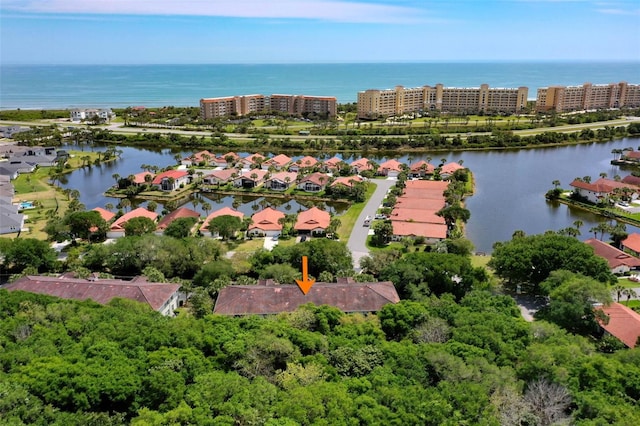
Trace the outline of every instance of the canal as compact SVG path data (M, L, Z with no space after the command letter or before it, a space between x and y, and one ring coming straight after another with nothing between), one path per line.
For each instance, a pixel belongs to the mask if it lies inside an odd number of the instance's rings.
M475 179L475 194L466 200L466 204L471 213L471 218L467 225L466 235L474 244L477 251L490 252L495 241L509 240L514 231L521 230L528 234L533 234L570 227L577 219L583 222L581 240L592 237L588 230L599 223L599 218L591 214L556 203L547 202L544 197L545 192L553 187L553 180L559 180L563 188L569 188L569 183L576 177L591 176L595 181L602 172L611 177L618 175L625 177L629 172L611 165L612 150L630 147L637 148L640 139L624 138L615 141L538 149L424 153L414 154L398 154L397 159L406 163L411 163L421 159L429 159L436 164L445 158L447 162L462 160L464 166L471 170ZM104 196L104 191L115 182L112 175L128 176L142 171L141 164L147 164L165 167L176 163L174 156L179 153L182 158L192 153L167 149L144 149L129 147L119 147L122 151L121 159L113 163L76 171L69 175L62 186L80 191L82 203L89 209L111 203L116 204L117 200ZM294 201L268 200L246 198L236 201L237 208L250 216L261 204L274 203L276 207L286 212L294 213L306 207ZM215 208L232 205L233 197L211 197L205 200ZM345 206L333 204L324 207L336 213L343 211ZM379 162L393 156L362 155ZM626 225L629 232L640 232L637 228ZM345 162L356 157L344 155ZM197 203L196 210L202 209Z

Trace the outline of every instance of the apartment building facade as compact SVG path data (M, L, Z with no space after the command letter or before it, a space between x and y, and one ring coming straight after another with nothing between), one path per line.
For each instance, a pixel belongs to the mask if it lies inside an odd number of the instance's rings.
M218 117L231 116L243 116L252 113L258 113L281 112L296 115L312 114L325 115L329 118L337 116L337 99L332 97L274 94L270 96L256 94L251 95L211 98L204 98L200 100L201 116L204 120Z
M527 107L528 87L512 88L490 88L488 84L484 84L476 88L460 88L444 87L441 83L434 86L426 86L415 88L405 88L401 86L397 86L393 89L382 90L372 89L364 91L358 93L358 117L362 119L374 119L380 116L393 116L422 111L435 111L465 113L494 112L517 113Z
M603 109L627 107L635 108L640 106L640 85L622 82L616 83L597 85L586 83L580 86L551 86L537 89L536 108L537 112L546 112L550 111L563 112L567 112L584 110Z

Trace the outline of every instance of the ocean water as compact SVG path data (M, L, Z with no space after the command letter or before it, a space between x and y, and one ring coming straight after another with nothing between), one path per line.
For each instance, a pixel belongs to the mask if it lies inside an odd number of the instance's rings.
M0 65L0 109L60 109L80 107L107 107L118 108L140 105L150 107L171 106L198 106L200 98L252 94L298 94L337 97L339 103L356 102L358 91L369 89L385 89L400 85L412 87L441 83L447 87L476 87L485 82L492 87L529 87L529 99L535 99L537 88L552 85L578 85L587 82L598 84L625 81L640 85L640 62L491 62L473 63L469 62L447 63L428 63L286 64L226 65L42 65Z

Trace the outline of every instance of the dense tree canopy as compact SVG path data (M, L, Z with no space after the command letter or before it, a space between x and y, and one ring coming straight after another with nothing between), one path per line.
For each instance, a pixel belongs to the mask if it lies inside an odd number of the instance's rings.
M582 274L602 282L612 282L616 279L610 272L607 262L594 254L593 248L572 237L550 233L549 234L525 236L517 236L507 242L496 243L489 266L493 268L496 274L508 283L514 285L518 284L529 285L534 292L541 292L539 284L547 278L551 272L562 269Z

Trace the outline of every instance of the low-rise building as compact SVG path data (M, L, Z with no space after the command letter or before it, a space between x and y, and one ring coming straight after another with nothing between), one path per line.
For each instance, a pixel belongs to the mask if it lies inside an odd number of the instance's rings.
M225 207L220 209L213 212L206 217L201 227L200 228L200 232L203 236L216 238L219 236L217 232L213 232L209 229L209 225L212 220L217 217L222 216L233 216L238 217L241 221L245 218L243 213L229 207Z
M300 180L297 186L298 189L308 192L319 192L325 189L328 184L330 180L330 176L320 172L316 172L305 176Z
M599 324L607 333L615 337L623 343L629 348L634 348L640 346L640 315L628 307L619 303L614 302L607 306L601 306L597 307L608 317L608 322L600 321Z
M181 207L164 216L158 223L156 230L156 234L162 235L166 229L171 223L180 218L192 218L196 219L196 224L200 217L200 213L185 207Z
M233 179L233 184L235 187L249 189L258 187L264 184L265 180L269 173L267 170L255 169L251 169L242 172L239 176Z
M314 206L314 207L299 213L295 225L294 223L294 228L299 234L312 235L320 235L325 233L330 224L331 218L329 213Z
M139 207L127 213L126 213L112 223L108 232L107 235L108 238L119 238L125 236L125 224L130 220L137 217L146 217L150 219L155 222L158 218L158 214L150 211L142 207Z
M94 119L92 118L97 117L103 121L108 122L115 118L115 113L111 109L107 108L100 109L72 109L70 112L70 118L72 122L77 122Z
M184 170L170 170L157 174L152 181L152 185L163 191L172 191L188 184L189 178L188 172Z
M600 257L606 260L612 273L617 274L623 274L631 271L640 270L640 259L630 255L602 241L595 239L589 239L584 242L593 248L596 256Z
M631 253L635 256L640 256L640 233L632 233L627 236L627 238L621 241L622 249Z
M281 234L283 227L281 221L285 216L285 214L270 207L256 213L252 216L252 220L247 231L247 235L252 237L261 236L273 237Z
M277 170L284 170L288 168L293 159L284 154L280 154L273 157L262 162L262 169L267 170L271 167Z
M296 172L290 172L282 171L284 172L275 173L265 182L265 186L270 189L276 191L285 191L293 185L295 186L298 175Z

